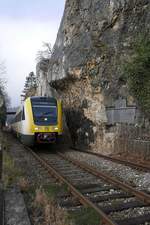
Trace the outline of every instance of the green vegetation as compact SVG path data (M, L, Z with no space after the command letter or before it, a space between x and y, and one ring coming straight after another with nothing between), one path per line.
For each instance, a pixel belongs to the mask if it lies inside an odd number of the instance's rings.
M64 185L51 184L43 187L44 191L48 198L53 199L55 199L57 196L58 195L62 193L63 195L63 193L67 193L67 187Z
M142 37L137 40L133 47L134 53L134 54L130 62L126 63L124 68L124 72L128 86L131 92L137 101L143 112L150 118L150 39L147 37Z
M60 193L60 194L66 189L64 186L60 186L56 184L52 184L41 187L39 188L41 189L36 189L35 193L35 197L33 203L34 204L32 204L36 211L41 211L42 219L43 217L43 222L42 224L68 225L72 225L69 220L67 211L61 208L57 205L55 197Z
M21 171L15 167L15 165L14 161L10 155L5 151L4 150L3 157L3 166L4 182L5 186L8 187L8 186L13 184L17 182L15 181L17 181L23 177Z
M38 87L37 86L37 78L35 74L33 73L35 72L30 72L28 76L27 75L24 87L24 91L25 93L30 90L30 89Z
M69 219L74 220L72 221L76 224L74 225L100 225L100 217L94 209L90 208L81 208L81 210L79 211L75 211L70 213Z
M56 197L62 194L62 195L68 192L68 189L66 185L60 185L52 184L42 187L43 191L37 191L36 196L36 205L41 205L52 204L54 208L55 206L56 213L58 210L57 217L55 214L55 218L59 217L60 218L59 214L61 214L61 218L65 221L65 224L84 225L100 225L100 217L97 213L96 211L91 208L81 208L81 210L80 211L76 211L76 210L68 214L67 212L58 207L55 201L58 198Z

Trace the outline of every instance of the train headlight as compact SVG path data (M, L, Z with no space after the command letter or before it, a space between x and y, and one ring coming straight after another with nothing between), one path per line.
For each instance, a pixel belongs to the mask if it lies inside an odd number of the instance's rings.
M37 127L35 127L35 130L38 131L40 129Z
M58 130L57 126L56 128L55 126L55 130Z

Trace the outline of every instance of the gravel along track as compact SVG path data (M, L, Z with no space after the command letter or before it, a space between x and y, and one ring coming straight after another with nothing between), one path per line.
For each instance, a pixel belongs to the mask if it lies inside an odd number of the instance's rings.
M142 222L143 220L142 216L148 214L150 207L145 205L138 207L140 202L135 202L132 195L128 194L113 186L106 183L92 175L80 169L75 166L70 168L69 164L64 169L65 162L61 163L62 160L57 163L57 159L55 154L49 153L44 153L40 152L40 156L45 158L51 164L59 170L61 170L61 173L68 179L87 197L98 206L103 208L119 225L124 225L123 221L119 222L126 219L125 225L129 225L132 224L136 225L140 224L149 225L150 222L144 223ZM48 173L30 153L30 152L24 150L22 146L16 141L12 140L13 144L10 149L9 154L13 157L15 161L15 165L22 170L24 175L28 180L31 185L35 185L39 186L51 182L55 184L56 180L50 177ZM77 199L68 194L67 196L63 195L58 200L61 206L68 209L72 211L76 210L80 210L82 208L81 204L77 200ZM119 212L116 205L121 205L122 201L126 203L126 207ZM75 151L71 151L71 153L68 152L63 154L74 154L78 155L78 158L82 161L85 156L81 157L79 152L72 153ZM138 216L138 223L131 223L130 218ZM92 161L93 156L86 154L89 158L89 161ZM123 168L123 165L120 165L120 168ZM113 162L108 162L108 168L110 163ZM117 166L119 164L113 163ZM147 221L150 221L149 217ZM88 162L87 158L85 161ZM109 195L109 200L107 199ZM115 210L110 210L113 208ZM99 157L97 160L99 161Z
M89 153L85 153L72 150L67 150L69 151L64 152L64 154L82 162L83 162L87 163L95 168L112 175L113 177L117 177L121 180L129 183L134 186L135 186L140 189L145 189L150 192L150 174L149 172L145 172L139 171L128 166L123 166L125 165L120 164L107 160L98 157L98 156L87 154Z
M13 143L10 149L7 150L7 155L8 153L10 158L11 157L13 161L16 168L18 168L18 173L20 173L20 175L19 180L21 176L22 177L26 179L28 183L29 186L34 186L38 188L39 187L42 185L46 185L50 183L50 182L53 183L55 182L55 179L49 177L49 176L47 173L29 152L25 150L23 146L14 138L12 138L12 142L10 143Z
M41 152L37 154L39 154L40 158L45 160L46 163L50 165L54 168L74 186L89 200L93 203L107 215L117 223L113 224L124 225L150 225L150 203L146 203L134 197L134 194L129 192L128 193L121 189L107 182L102 179L98 178L94 175L75 165L55 154L48 154ZM77 209L79 210L81 206L80 202L78 202L76 198L69 196L62 196L60 203L61 206L67 208L74 210ZM75 157L75 153L78 156L77 159L82 161L81 154L74 152L70 153L64 153L68 155L68 154ZM147 195L149 200L147 201L150 202L150 195ZM87 156L90 158L92 156Z
M56 179L50 177L48 173L30 153L30 152L26 151L22 145L12 135L8 133L3 133L3 140L5 145L6 143L6 148L4 152L4 161L6 161L6 165L7 167L4 172L5 185L9 187L9 184L11 187L15 185L20 187L24 198L27 209L32 225L40 225L44 224L43 215L41 209L35 205L34 204L36 191L40 190L43 186L51 185L56 184ZM1 203L1 194L0 192L0 205ZM0 218L1 220L1 216L0 214Z
M77 149L72 147L72 149L77 151L87 153L91 155L95 155L100 158L105 159L109 161L115 162L121 164L128 166L137 170L148 172L150 172L150 161L146 160L145 160L139 159L141 158L135 159L132 155L132 159L130 155L128 157L126 156L125 155L123 159L123 156L110 156L94 152L89 151L85 151Z

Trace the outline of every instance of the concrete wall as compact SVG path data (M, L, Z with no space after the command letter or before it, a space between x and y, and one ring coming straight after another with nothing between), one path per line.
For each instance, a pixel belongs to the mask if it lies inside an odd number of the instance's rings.
M131 124L135 124L139 121L137 119L139 112L137 109L138 108L134 105L132 106L128 106L126 100L127 99L119 99L114 102L114 106L108 107L106 107L106 112L108 121L107 122L108 124L112 124L113 125L117 123L124 123Z

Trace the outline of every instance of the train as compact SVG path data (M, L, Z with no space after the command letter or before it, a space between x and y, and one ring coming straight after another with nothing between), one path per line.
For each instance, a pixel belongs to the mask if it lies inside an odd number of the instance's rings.
M61 139L63 131L62 116L62 105L61 101L53 97L34 96L32 97L28 97L18 109L11 123L11 128L12 130L24 145L31 146L33 146L37 144L44 144L55 143L60 139Z

